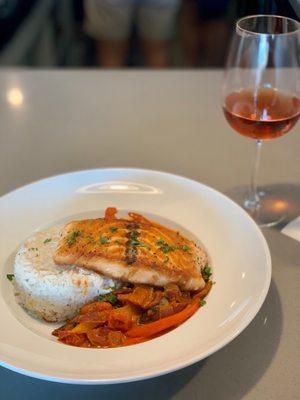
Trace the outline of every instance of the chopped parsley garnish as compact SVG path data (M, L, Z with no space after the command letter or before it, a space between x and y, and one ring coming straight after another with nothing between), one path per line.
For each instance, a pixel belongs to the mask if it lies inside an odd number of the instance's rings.
M140 233L135 230L134 230L130 232L129 237L130 240L137 240L137 238L139 234Z
M139 240L134 239L130 239L129 243L131 246L138 247L147 247L147 245L143 243L138 241Z
M114 243L118 245L120 245L121 244L119 240L115 240L115 242Z
M108 294L98 296L98 301L102 302L102 301L106 302L104 301L111 303L113 305L115 305L118 301L117 296L113 295L115 294L110 293Z
M161 239L157 241L156 244L161 251L165 254L169 252L177 250L176 249L176 247L172 246L171 246L163 240Z
M69 246L74 245L76 241L79 236L81 235L81 231L77 230L78 231L73 231L70 235L67 242Z
M118 228L116 227L110 227L109 230L113 233L117 232Z
M202 308L205 304L206 306L206 301L202 299L200 299L200 305Z
M202 276L205 282L208 282L210 277L212 274L211 267L207 266L202 270Z
M50 242L51 242L52 239L50 238L46 238L48 239L45 239L43 243L46 244Z
M7 274L6 276L9 281L12 281L14 278L14 274Z
M100 239L100 243L103 244L104 244L108 243L108 238L104 236L101 236Z
M140 242L138 240L134 239L130 239L129 241L129 245L134 246L139 246L140 244Z
M35 248L33 247L28 250L32 251L38 251L38 248Z
M186 245L183 245L182 248L182 250L186 252L190 250L190 247Z
M129 237L129 241L127 243L130 245L128 246L137 247L148 247L147 245L139 241L138 238L139 233L136 231L131 231Z

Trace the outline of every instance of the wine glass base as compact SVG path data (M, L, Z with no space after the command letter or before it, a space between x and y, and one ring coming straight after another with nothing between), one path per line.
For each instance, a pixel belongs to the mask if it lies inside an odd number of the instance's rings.
M271 227L286 223L288 219L289 213L289 203L287 200L277 196L272 191L270 188L258 188L259 206L255 208L252 203L248 201L249 195L249 189L246 187L239 187L230 190L227 194L236 202L245 209L248 213L255 221L260 227Z
M282 223L286 220L286 213L279 210L276 210L276 202L274 205L270 204L268 204L266 208L265 206L261 205L255 210L248 210L245 206L244 208L260 227L271 227L276 226Z

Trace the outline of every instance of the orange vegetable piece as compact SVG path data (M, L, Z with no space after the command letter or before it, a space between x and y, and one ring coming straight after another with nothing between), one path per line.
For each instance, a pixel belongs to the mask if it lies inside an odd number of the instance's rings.
M108 328L104 327L100 327L93 329L86 334L89 340L93 346L98 347L107 347L109 346L108 333L110 332Z
M213 284L211 281L208 281L205 285L203 289L194 296L194 298L202 299L207 296L207 295L211 289L211 288Z
M105 211L105 219L109 220L110 219L115 219L116 213L117 213L117 209L114 207L108 207Z
M161 332L165 330L176 326L182 323L195 313L200 306L198 299L195 299L192 303L188 305L185 309L177 313L172 315L150 323L143 325L137 325L125 333L129 337L147 337L152 336Z
M80 308L80 314L84 314L93 312L97 311L110 310L113 308L111 304L108 302L101 302L97 301L95 302L89 303Z
M120 331L111 331L108 333L108 337L109 347L119 347L124 345L125 339L126 338L124 334Z
M136 286L132 292L128 294L118 294L117 296L119 301L124 302L129 302L137 306L139 306L145 309L146 309L150 308L159 303L162 297L163 297L163 293L159 291L154 291L153 287L143 286Z
M104 323L107 322L109 314L112 311L106 310L102 310L104 311L96 311L88 313L81 315L78 316L77 321L78 323L87 322L97 322L99 325Z
M164 289L164 295L169 301L173 301L180 302L181 300L182 294L180 289L177 285L173 283L170 283L166 285Z
M52 332L52 335L57 336L59 336L60 331L61 332L65 332L65 331L69 332L70 331L75 327L75 323L69 322L66 323L66 324L56 329Z
M66 331L62 331L58 333L58 337L63 343L74 346L81 346L85 344L86 342L86 335L82 333L83 334L75 333L71 333Z
M100 325L99 324L98 322L86 321L88 322L83 322L78 324L78 325L70 331L73 333L86 333L92 329Z
M127 305L122 307L114 309L110 312L108 319L108 327L111 329L125 331L129 330L132 327L133 321L137 319L137 314L134 308L130 305Z
M132 345L144 342L147 340L145 337L136 337L132 338L130 337L126 337L123 344L125 346Z

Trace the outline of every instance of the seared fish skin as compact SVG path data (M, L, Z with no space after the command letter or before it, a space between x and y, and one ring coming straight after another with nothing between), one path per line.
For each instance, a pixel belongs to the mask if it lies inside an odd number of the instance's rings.
M169 283L175 283L183 290L198 290L204 287L205 283L200 272L207 263L207 253L193 242L183 237L180 233L167 228L149 220L138 214L129 213L129 219L120 219L116 218L117 209L111 207L106 210L104 218L75 221L70 222L63 228L62 235L53 258L55 263L63 265L70 264L96 271L106 276L126 282L152 285L157 286L164 286Z

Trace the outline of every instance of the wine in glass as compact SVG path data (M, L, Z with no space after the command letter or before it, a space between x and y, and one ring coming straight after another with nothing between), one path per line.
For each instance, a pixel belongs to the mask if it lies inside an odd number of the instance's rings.
M238 21L228 57L223 88L223 111L228 122L233 129L242 135L254 139L256 144L256 150L250 186L242 195L242 205L252 216L260 226L271 226L282 220L284 214L273 216L269 213L267 197L271 195L267 189L257 190L257 175L259 164L261 147L263 142L283 136L293 128L300 116L300 78L299 74L300 56L300 23L292 19L274 15L255 15L244 17Z

